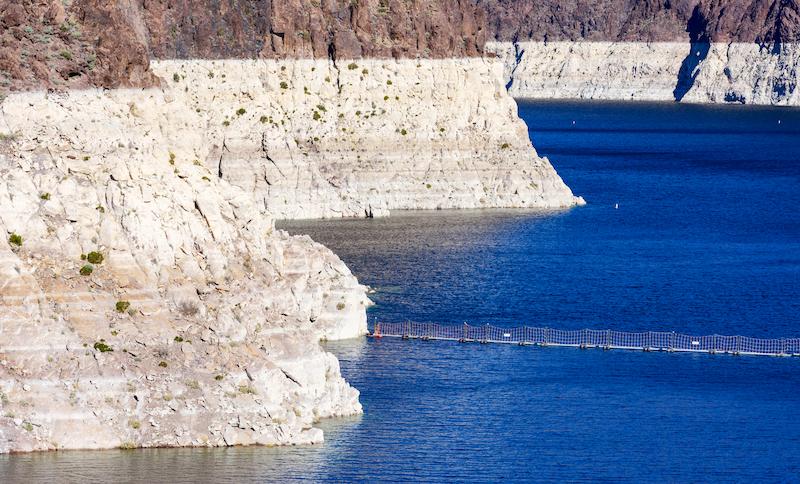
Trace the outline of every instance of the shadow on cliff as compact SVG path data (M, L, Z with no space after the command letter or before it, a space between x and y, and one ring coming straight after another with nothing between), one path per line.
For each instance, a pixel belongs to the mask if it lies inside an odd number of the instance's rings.
M676 101L680 102L691 89L694 84L699 72L699 65L706 59L711 47L711 38L707 31L708 21L702 13L698 4L695 8L692 15L689 20L686 29L689 34L690 42L690 50L688 55L683 61L679 71L676 86L673 92L673 95Z

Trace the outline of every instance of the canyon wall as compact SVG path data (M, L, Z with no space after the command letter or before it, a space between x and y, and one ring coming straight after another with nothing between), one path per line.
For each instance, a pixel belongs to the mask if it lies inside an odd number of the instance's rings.
M776 46L761 46L755 43L726 43L694 44L686 42L519 42L515 43L489 43L486 48L504 61L507 86L511 95L518 98L545 99L572 99L670 101L698 103L731 103L794 106L800 105L800 91L797 87L800 64L800 44L780 44Z
M800 8L795 0L758 1L754 0L681 0L662 2L646 0L607 0L599 2L537 2L518 0L513 2L490 1L485 3L491 39L485 50L502 58L506 66L506 81L512 94L516 97L678 101L701 103L733 103L787 105L800 105L797 84L799 59L797 43L800 32Z

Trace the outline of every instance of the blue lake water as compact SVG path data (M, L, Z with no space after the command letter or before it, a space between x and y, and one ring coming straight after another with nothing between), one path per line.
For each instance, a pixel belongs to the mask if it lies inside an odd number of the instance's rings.
M544 325L568 329L672 330L700 334L720 333L764 337L800 337L800 110L648 104L538 102L519 104L539 153L548 156L567 183L590 204L563 212L505 211L398 213L387 219L282 223L293 233L308 233L336 251L362 281L376 289L370 319L508 325ZM105 480L111 475L133 482L262 481L301 480L347 482L379 480L440 482L541 481L749 481L800 482L800 359L541 348L382 339L328 343L327 348L339 356L345 377L362 392L363 417L322 422L327 441L322 447L165 450L49 453L0 458L0 472L11 480Z

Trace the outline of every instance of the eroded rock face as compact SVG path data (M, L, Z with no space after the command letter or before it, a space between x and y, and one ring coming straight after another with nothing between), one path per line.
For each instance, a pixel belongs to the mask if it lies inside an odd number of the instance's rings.
M164 75L163 88L21 93L8 97L0 106L0 362L0 451L145 446L317 443L323 436L312 425L320 418L361 412L357 392L342 379L335 358L321 351L318 340L355 337L366 333L366 292L335 254L306 237L292 237L274 229L274 217L379 216L394 208L481 207L499 206L564 207L579 203L545 159L537 158L512 100L500 82L500 63L478 60L356 61L172 61L153 63L153 71Z
M156 79L148 70L147 30L136 28L137 18L135 2L93 2L91 6L84 2L62 2L58 0L0 0L0 100L11 91L35 89L71 89L91 87L152 86Z
M364 57L379 58L435 58L475 56L480 54L485 39L484 12L476 7L474 0L325 0L318 2L299 0L250 0L242 2L207 0L176 2L163 0L146 3L142 11L150 36L149 44L155 57L160 59L191 58L215 59L236 58L333 58L348 59Z
M546 160L539 158L532 147L524 123L518 118L515 104L500 81L500 63L481 60L379 60L221 61L157 61L152 69L170 82L170 101L163 114L183 126L182 151L200 160L211 172L263 200L268 210L277 218L361 217L385 215L392 209L428 209L506 207L563 208L579 203Z
M480 56L485 40L485 13L470 0L446 1L403 0L325 0L319 3L300 0L251 0L234 2L229 0L156 1L128 0L110 2L98 0L77 0L70 2L55 0L0 0L0 98L12 91L47 88L63 90L93 86L111 88L131 86L150 87L157 81L148 69L150 58L250 59L255 58L430 58Z
M318 340L360 336L366 332L365 291L335 254L306 237L291 237L275 228L263 202L192 161L175 139L182 131L167 126L176 119L162 116L165 94L141 95L141 91L81 91L83 98L41 93L13 96L2 103L0 154L0 365L0 452L69 448L100 448L124 446L279 444L321 441L321 432L311 426L322 417L359 413L358 393L342 380L336 359L321 350Z

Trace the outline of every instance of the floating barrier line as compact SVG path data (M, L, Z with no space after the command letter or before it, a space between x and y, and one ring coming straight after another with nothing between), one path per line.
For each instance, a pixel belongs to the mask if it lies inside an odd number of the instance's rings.
M441 325L433 323L390 323L376 322L369 336L374 338L391 337L407 339L436 340L485 343L592 348L650 351L683 352L740 355L787 356L800 357L800 338L763 339L740 336L730 336L716 335L696 336L673 332L632 332L584 329L580 330L561 330L550 328L527 327L503 328L487 325L480 326L460 325Z

